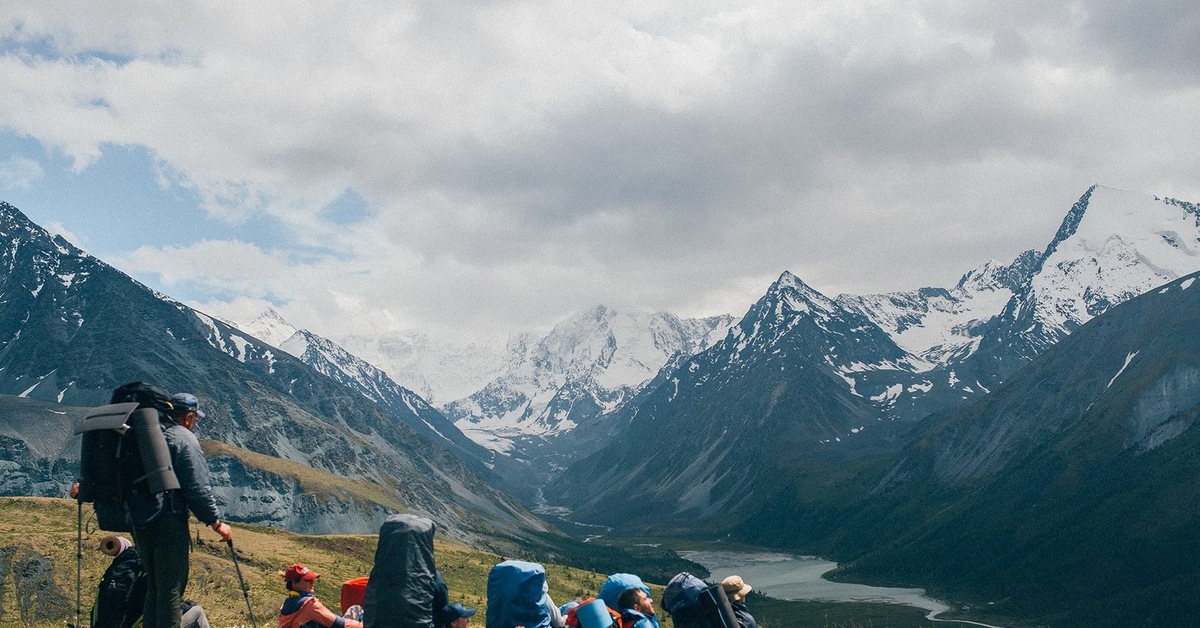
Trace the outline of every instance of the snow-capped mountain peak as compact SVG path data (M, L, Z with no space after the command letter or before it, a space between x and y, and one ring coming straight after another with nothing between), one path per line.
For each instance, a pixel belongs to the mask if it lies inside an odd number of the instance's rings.
M1089 189L1069 212L1057 234L1039 261L1038 268L1027 289L1011 306L1013 318L1027 325L1026 338L1036 350L1043 349L1110 307L1200 268L1200 205L1097 185Z
M476 393L443 406L444 411L472 438L490 448L506 451L518 438L530 435L548 436L570 431L581 422L611 411L657 374L662 367L678 355L690 355L707 347L734 322L730 316L683 320L672 314L625 311L600 305L569 316L541 339L524 338L509 345L510 361L501 374Z
M282 346L300 330L288 322L274 309L270 308L262 313L252 321L243 325L237 325L241 330L258 338L297 357L303 353L303 348L298 354Z

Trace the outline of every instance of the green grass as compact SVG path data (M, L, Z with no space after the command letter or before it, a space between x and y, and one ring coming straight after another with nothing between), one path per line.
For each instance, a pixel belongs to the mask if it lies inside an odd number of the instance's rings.
M74 621L76 580L76 507L73 500L0 496L0 628L14 626L59 627ZM377 542L377 535L303 535L271 528L234 523L234 543L258 626L270 628L285 594L277 572L293 562L304 562L323 575L316 584L316 593L331 609L338 606L342 581L370 574ZM870 628L931 626L920 610L893 605L790 602L753 595L748 605L763 628ZM250 626L247 609L228 547L210 530L194 521L190 583L185 597L203 605L214 628ZM448 582L451 599L480 609L476 626L483 626L486 609L486 581L492 565L511 557L476 550L439 539L435 540L436 563ZM607 574L541 561L546 566L551 596L560 604L578 597L594 596ZM98 542L106 533L90 528L83 536L83 615L85 624L97 584L110 559L97 550ZM38 555L54 579L41 585L36 601L18 591L29 579L13 566ZM663 628L674 628L668 614L659 612ZM662 585L651 585L655 600L661 600ZM84 506L85 522L90 516L90 507ZM517 558L539 560L532 555Z

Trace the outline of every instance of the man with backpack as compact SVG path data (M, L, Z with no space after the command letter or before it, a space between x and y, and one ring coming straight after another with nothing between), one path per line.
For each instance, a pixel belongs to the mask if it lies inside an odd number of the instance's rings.
M196 397L189 393L179 393L169 398L172 409L164 412L160 420L174 472L181 488L154 494L141 483L134 482L126 498L127 513L147 576L147 592L144 608L144 628L178 628L181 624L183 594L188 580L190 540L188 528L188 512L215 531L225 543L232 540L232 531L229 525L223 522L210 486L207 463L194 432L196 420L204 417Z

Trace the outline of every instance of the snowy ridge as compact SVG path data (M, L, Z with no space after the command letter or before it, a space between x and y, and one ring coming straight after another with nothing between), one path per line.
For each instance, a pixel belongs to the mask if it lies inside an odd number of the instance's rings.
M497 451L510 451L512 440L529 436L550 436L574 430L582 420L611 412L656 375L674 355L690 355L706 348L713 338L723 335L733 319L727 316L701 319L681 319L669 313L626 312L598 306L562 321L550 333L538 340L527 337L514 339L508 346L509 361L501 374L476 393L445 405L443 409L462 431L480 444Z
M1095 185L1079 202L1066 219L1056 238L1047 249L1025 292L1011 303L1012 318L1024 324L1019 331L1035 351L1040 351L1107 309L1162 284L1200 269L1200 211L1194 204Z
M954 288L924 288L913 291L861 296L841 295L836 300L842 306L862 314L887 331L896 343L922 363L919 372L971 355L979 347L979 331L982 326L1000 314L1019 288L1028 278L1037 253L1028 250L1007 266L994 260L964 274Z

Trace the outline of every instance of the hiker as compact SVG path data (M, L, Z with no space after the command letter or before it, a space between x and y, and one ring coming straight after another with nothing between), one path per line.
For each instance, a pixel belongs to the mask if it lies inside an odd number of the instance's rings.
M448 586L441 571L435 569L434 584L434 592L432 606L434 618L434 624L435 628L448 628L450 624L456 617L452 617L448 612L450 608Z
M464 607L461 603L456 603L445 606L441 611L442 618L448 628L465 628L469 625L470 619L476 612L475 608Z
M597 597L602 600L609 609L617 610L618 606L618 598L622 593L631 588L640 588L649 596L650 590L638 575L626 573L610 574L599 590Z
M431 519L407 513L389 515L381 527L373 565L365 591L363 606L363 624L370 628L434 628L436 611L434 601L440 598L434 554L435 525Z
M210 486L207 464L194 431L196 420L204 417L196 397L189 393L179 393L169 398L173 409L164 413L167 419L163 433L180 489L153 494L143 485L136 483L130 488L125 504L128 519L147 577L147 593L143 612L144 628L177 628L181 627L183 595L188 580L190 540L188 521L188 510L227 542L232 541L232 531L229 525L223 522Z
M548 582L543 582L543 596L540 603L547 611L550 617L550 624L551 628L565 628L566 624L563 615L558 607L550 596L548 590Z
M619 595L617 603L617 609L621 616L623 628L660 628L650 595L643 588L633 587L626 590Z
M90 621L92 628L131 628L141 617L146 585L138 552L127 538L109 534L101 539L99 547L100 551L114 558L103 574L91 612Z
M284 580L288 595L280 609L278 617L278 628L362 628L362 622L352 619L348 619L337 615L325 607L312 593L319 574L301 563L295 563L279 573Z
M146 591L146 579L137 549L128 538L109 534L101 539L99 548L101 552L114 558L102 577L90 618L91 628L132 628L140 625ZM182 603L181 624L183 628L211 628L206 615L201 605L189 600Z
M752 590L751 586L745 583L739 575L732 575L722 580L722 586L729 600L736 619L740 628L757 628L757 623L755 619L750 613L745 603L747 594Z
M514 560L506 560L494 566L489 573L487 585L487 596L488 604L486 622L487 628L561 628L566 625L548 593L545 567L539 563Z

